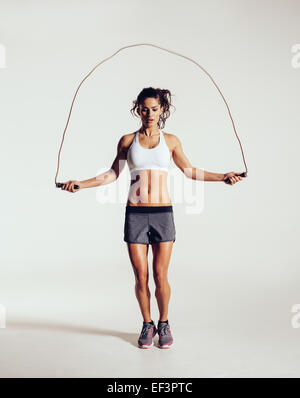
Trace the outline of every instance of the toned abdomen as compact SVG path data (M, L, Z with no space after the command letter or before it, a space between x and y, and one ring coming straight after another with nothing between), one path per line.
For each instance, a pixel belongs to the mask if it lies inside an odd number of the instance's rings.
M138 170L133 173L131 182L129 190L127 205L138 206L153 206L172 205L168 190L167 183L168 172L159 170Z

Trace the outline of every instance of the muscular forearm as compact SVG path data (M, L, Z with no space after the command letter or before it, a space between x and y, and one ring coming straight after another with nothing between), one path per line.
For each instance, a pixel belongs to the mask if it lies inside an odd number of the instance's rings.
M220 181L224 181L224 178L225 174L221 173L216 173L207 171L194 167L193 168L189 168L185 169L185 175L189 178L194 179L192 180L207 181L216 181L216 182Z
M117 179L115 171L111 169L97 176L87 180L79 181L80 183L80 187L83 188L90 188L108 184L113 182Z

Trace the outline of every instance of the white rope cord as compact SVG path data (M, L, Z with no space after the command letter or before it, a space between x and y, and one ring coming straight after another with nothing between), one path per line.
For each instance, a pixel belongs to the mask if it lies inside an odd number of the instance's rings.
M225 104L229 114L236 137L239 143L245 167L245 172L238 174L243 177L247 177L248 171L241 142L238 136L234 122L231 113L230 109L226 100L219 87L215 81L212 77L204 68L191 58L170 50L161 47L150 43L142 43L138 44L128 45L123 47L118 50L113 54L97 64L83 79L77 88L72 101L67 120L64 130L62 139L58 155L58 160L57 169L55 177L55 183L58 188L62 185L59 183L57 183L57 176L59 171L61 150L63 145L65 134L67 130L71 115L74 103L79 90L81 86L84 82L100 65L114 56L118 53L126 48L134 47L139 46L152 46L184 58L190 61L198 66L211 80L217 89L221 96Z

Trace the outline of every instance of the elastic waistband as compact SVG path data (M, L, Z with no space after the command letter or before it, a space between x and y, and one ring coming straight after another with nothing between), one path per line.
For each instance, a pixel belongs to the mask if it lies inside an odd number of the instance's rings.
M169 212L173 212L173 207L172 205L168 206L134 206L126 205L126 213L152 213Z

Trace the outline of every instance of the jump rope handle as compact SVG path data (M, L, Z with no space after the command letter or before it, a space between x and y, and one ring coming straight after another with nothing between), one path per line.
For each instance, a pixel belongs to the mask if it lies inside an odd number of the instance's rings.
M59 188L61 188L63 184L61 183L56 183L56 187ZM75 184L74 187L75 189L79 189L79 186Z
M241 173L236 175L239 176L240 176L244 178L245 177L247 177L247 173L245 172ZM230 180L228 177L225 181L224 179L224 182L229 183L230 181Z

